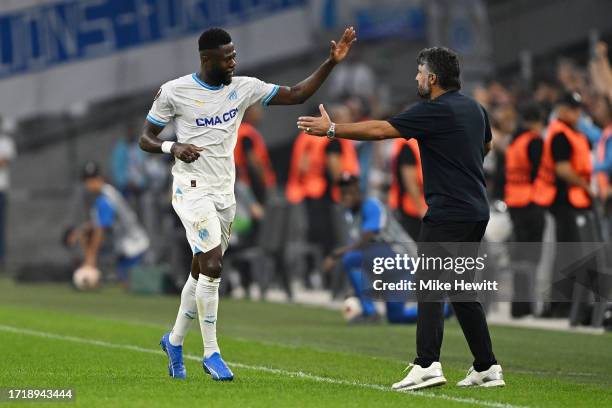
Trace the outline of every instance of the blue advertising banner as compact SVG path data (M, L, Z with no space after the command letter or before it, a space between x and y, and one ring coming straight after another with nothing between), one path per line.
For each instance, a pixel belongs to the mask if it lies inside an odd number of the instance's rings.
M59 64L103 56L127 49L161 41L190 35L212 26L229 26L243 23L307 4L305 0L77 0L70 0L27 8L0 15L0 79L14 75L43 70Z

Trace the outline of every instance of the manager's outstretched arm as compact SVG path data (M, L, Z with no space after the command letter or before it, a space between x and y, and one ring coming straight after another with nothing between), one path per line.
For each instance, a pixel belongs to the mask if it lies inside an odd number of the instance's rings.
M374 141L402 137L398 130L392 126L389 122L380 120L373 120L355 123L341 123L335 124L335 137L355 140L368 141ZM320 136L326 136L332 122L322 103L319 107L321 113L321 117L299 117L297 124L298 128L311 135Z
M316 92L331 72L335 65L345 59L352 45L356 40L356 33L353 27L345 28L345 30L339 42L331 41L330 50L330 55L322 65L313 73L307 78L292 87L282 86L274 97L270 100L269 105L289 105L300 104L304 102Z

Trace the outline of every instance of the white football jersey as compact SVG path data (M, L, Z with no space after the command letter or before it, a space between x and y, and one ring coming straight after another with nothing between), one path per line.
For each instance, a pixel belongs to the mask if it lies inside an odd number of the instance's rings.
M204 148L198 160L192 163L186 163L177 159L172 171L176 185L190 187L194 183L204 194L218 196L230 196L233 202L235 174L234 150L237 140L237 132L246 109L256 103L262 103L265 107L278 91L280 86L266 83L256 78L240 76L234 77L230 84L214 87L205 83L194 73L165 83L160 89L147 116L147 121L163 127L173 119L178 142L192 144Z

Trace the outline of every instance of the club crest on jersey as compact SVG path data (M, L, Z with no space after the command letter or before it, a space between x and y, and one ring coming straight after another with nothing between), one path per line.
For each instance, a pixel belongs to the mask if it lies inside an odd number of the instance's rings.
M205 240L209 237L209 233L207 229L201 229L198 231L198 235L200 239L201 240Z
M196 118L195 121L197 126L203 127L214 126L231 121L236 115L238 111L238 108L234 108L220 115L202 118Z

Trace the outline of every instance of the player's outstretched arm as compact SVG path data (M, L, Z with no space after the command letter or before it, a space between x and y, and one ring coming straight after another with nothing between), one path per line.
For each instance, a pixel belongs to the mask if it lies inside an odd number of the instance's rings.
M389 122L380 120L372 120L355 123L339 123L335 125L335 137L355 140L368 141L374 141L402 137L398 130L392 126ZM311 135L318 136L326 136L332 122L322 103L319 107L321 113L321 117L299 117L297 123L298 128Z
M165 142L158 137L164 127L162 127L145 120L142 132L139 139L139 145L142 150L151 153L164 153L162 150L162 144ZM187 163L190 163L198 159L203 148L190 144L186 144L174 142L169 152L178 159Z
M356 40L356 33L353 27L345 28L345 30L339 42L331 41L330 48L330 55L322 65L313 73L307 78L292 87L281 86L278 92L269 102L270 105L289 105L300 104L304 102L316 92L331 72L334 66L344 60L348 53L352 45Z

